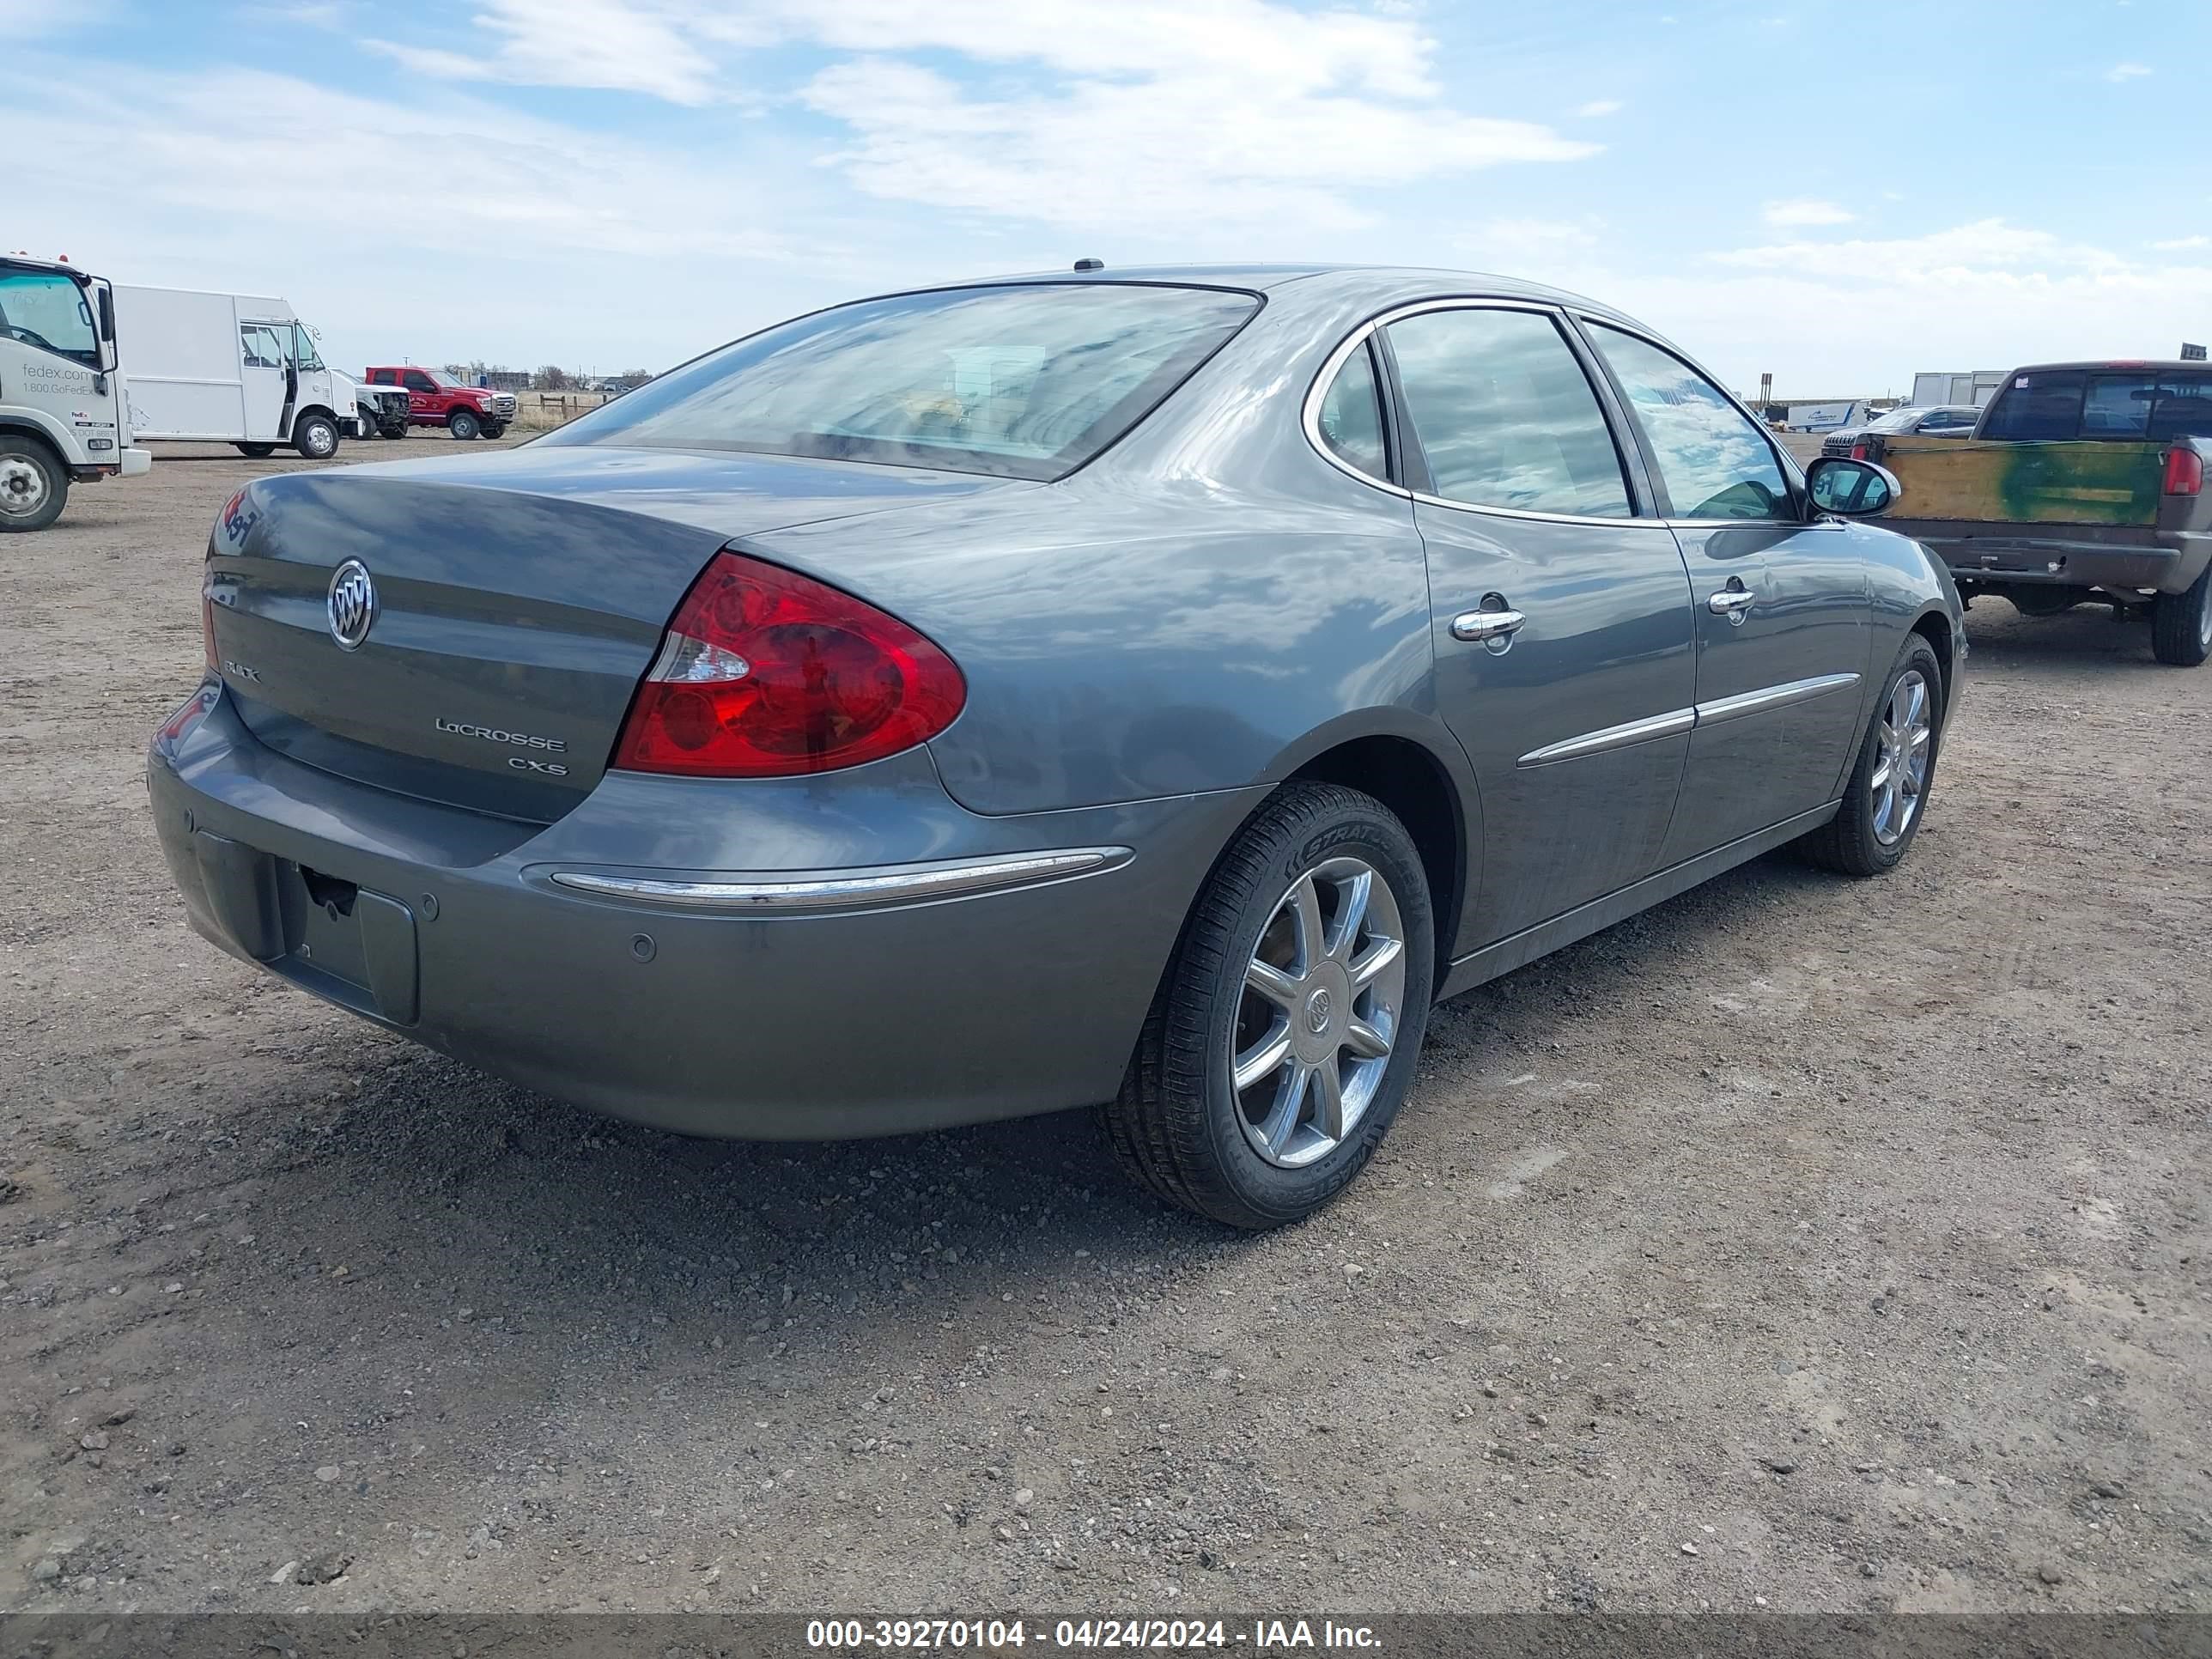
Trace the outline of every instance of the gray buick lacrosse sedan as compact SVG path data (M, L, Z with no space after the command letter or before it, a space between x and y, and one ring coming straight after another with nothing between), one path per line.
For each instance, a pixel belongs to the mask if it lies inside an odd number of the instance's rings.
M203 581L207 678L152 740L151 811L194 927L226 951L428 1046L586 1107L695 1134L801 1138L884 1133L1102 1103L1111 1145L1159 1196L1242 1228L1289 1222L1330 1199L1370 1156L1407 1094L1431 1006L1785 842L1858 877L1892 868L1918 830L1966 649L1956 592L1919 544L1858 521L1895 499L1894 477L1847 458L1798 466L1714 380L1646 328L1603 305L1518 282L1437 271L1282 268L1091 270L897 294L824 309L737 341L515 452L285 474L240 491L213 527Z

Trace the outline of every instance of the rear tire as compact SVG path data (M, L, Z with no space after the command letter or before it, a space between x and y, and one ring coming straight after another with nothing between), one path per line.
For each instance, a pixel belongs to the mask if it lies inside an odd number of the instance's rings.
M312 461L329 460L337 453L340 441L340 433L335 421L323 415L311 414L295 420L293 445L301 457Z
M19 432L0 432L0 532L29 532L49 527L60 515L66 504L70 478L52 449L41 440Z
M1400 821L1372 797L1334 785L1299 782L1279 790L1229 845L1199 895L1145 1024L1118 1097L1103 1109L1106 1134L1127 1171L1162 1200L1233 1227L1261 1231L1304 1218L1335 1197L1363 1169L1404 1103L1425 1034L1433 981L1434 932L1427 882L1418 852Z
M241 442L233 446L243 455L251 459L264 459L273 454L276 447L274 443L260 442Z
M1801 838L1796 845L1807 858L1823 867L1859 878L1884 874L1901 862L1920 828L1940 752L1945 686L1936 653L1924 635L1911 634L1881 688L1838 812L1828 823ZM1911 757L1924 751L1915 787ZM1921 698L1916 712L1912 691L1917 685Z
M2160 594L2153 606L2153 641L2155 659L2163 665L2193 667L2203 665L2212 654L2212 565L2180 594Z
M482 428L478 418L473 412L465 410L454 411L448 418L447 424L452 437L459 441L474 441L479 437Z

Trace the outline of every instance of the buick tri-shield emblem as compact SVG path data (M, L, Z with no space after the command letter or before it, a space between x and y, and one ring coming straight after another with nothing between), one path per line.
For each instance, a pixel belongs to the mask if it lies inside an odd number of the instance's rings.
M362 644L375 620L377 604L374 585L367 567L356 559L348 559L334 571L325 599L329 631L340 647L350 651Z

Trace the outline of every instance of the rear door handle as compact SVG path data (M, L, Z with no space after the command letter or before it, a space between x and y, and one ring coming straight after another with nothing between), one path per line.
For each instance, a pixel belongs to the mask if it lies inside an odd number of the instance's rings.
M1500 605L1495 608L1488 607L1460 614L1452 621L1450 630L1454 638L1463 642L1485 642L1508 639L1523 626L1527 619L1524 614Z

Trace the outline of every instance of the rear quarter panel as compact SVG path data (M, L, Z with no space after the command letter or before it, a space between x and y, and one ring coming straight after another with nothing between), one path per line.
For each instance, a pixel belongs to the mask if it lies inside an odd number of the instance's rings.
M766 556L844 586L921 629L951 653L968 679L968 702L957 721L931 745L949 791L978 813L1018 813L1239 787L1267 777L1313 732L1364 709L1432 718L1426 565L1407 503L1346 479L1309 451L1283 455L1274 488L1232 489L1223 480L1193 476L1126 481L1085 475L1014 497L775 532L746 544Z

